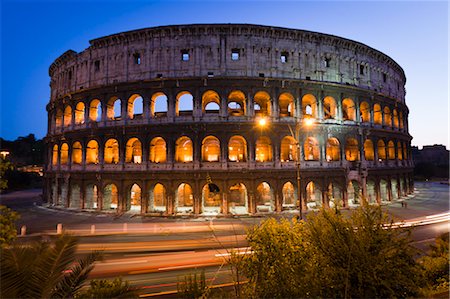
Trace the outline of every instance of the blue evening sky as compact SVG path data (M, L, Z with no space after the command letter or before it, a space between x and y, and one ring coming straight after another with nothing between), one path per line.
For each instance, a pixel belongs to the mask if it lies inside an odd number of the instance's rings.
M446 1L435 2L401 1L392 2L384 1L361 1L357 2L343 1L322 2L290 1L114 1L63 1L1 0L1 76L0 137L11 140L33 133L39 138L45 137L47 127L47 116L45 107L49 100L49 86L48 67L60 55L70 48L78 52L88 47L90 39L129 30L162 25L200 23L250 23L303 29L336 35L358 41L381 51L394 59L404 68L407 78L407 104L410 110L409 127L413 145L443 144L448 147L448 80L448 21L449 7Z

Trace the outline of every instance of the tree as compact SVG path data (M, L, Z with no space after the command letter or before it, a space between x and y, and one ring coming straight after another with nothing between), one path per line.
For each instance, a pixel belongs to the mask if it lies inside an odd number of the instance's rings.
M427 281L427 285L425 291L428 293L440 292L448 290L449 286L449 270L450 266L449 253L449 232L443 234L436 238L435 245L430 245L430 250L429 254L419 259L419 261L424 268L424 274Z
M0 297L5 298L73 298L79 291L94 266L94 262L100 258L100 252L93 252L81 259L76 260L75 255L77 241L74 237L67 235L60 236L53 244L42 241L36 243L29 246L15 244L1 249L0 265L2 270L0 276Z
M5 175L8 170L12 170L13 168L12 164L8 161L6 159L0 158L0 192L3 190L7 189L8 185L8 181L5 176Z
M111 281L109 280L93 280L90 282L90 286L87 291L76 296L77 299L86 299L109 298L138 298L135 291L129 284L127 281L122 281L121 278L117 278Z
M17 231L15 225L15 221L19 219L20 217L18 213L6 207L7 206L0 205L0 247L6 246L10 244L15 240L17 235Z

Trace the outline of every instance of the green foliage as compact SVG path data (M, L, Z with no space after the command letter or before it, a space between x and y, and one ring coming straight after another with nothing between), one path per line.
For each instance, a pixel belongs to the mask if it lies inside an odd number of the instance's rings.
M90 287L87 291L76 296L76 298L83 299L89 299L112 298L138 298L135 290L128 285L130 284L126 281L124 282L121 278L117 278L113 280L92 280L90 283Z
M77 241L73 236L62 235L52 244L42 241L36 243L30 246L13 244L12 246L1 248L1 272L0 276L1 288L0 297L5 298L73 298L87 278L94 266L94 262L99 259L100 255L98 252L94 252L81 259L76 260L75 255Z
M435 245L431 245L429 255L422 257L419 261L422 265L424 269L424 274L427 281L427 286L428 292L433 292L437 291L448 290L449 286L449 269L450 265L449 254L449 232L443 234L436 238Z
M209 290L206 284L205 272L203 269L200 275L196 273L185 276L183 281L177 283L177 290L179 295L183 298L189 299L206 298Z
M0 158L0 191L3 190L7 189L8 185L8 181L5 176L6 172L13 169L13 165L8 161L2 158Z
M17 231L15 225L15 221L19 219L20 217L18 213L6 207L7 206L0 205L0 247L6 246L11 244L15 240L17 235Z

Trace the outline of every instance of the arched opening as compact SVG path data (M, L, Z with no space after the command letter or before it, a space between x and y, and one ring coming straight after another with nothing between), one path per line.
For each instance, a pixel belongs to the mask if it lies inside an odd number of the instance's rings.
M406 143L403 143L403 156L405 160L408 160L408 154L407 147Z
M219 162L220 158L220 143L219 139L213 136L208 136L203 139L202 146L202 161L211 162Z
M347 162L348 161L358 161L360 160L359 151L358 141L354 138L347 138L346 142L345 153Z
M360 118L361 122L366 123L370 123L371 119L370 118L370 107L368 103L364 101L360 104Z
M320 158L320 150L318 142L316 138L312 137L307 137L304 143L304 159L307 161L318 161Z
M204 92L202 96L202 109L203 113L208 114L218 114L220 110L220 98L216 91L209 90L205 92Z
M61 146L61 150L60 163L62 165L68 165L69 161L68 156L69 158L68 152L69 154L69 147L67 143L63 143Z
M73 184L71 186L70 195L69 208L81 209L80 196L80 189L79 185Z
M85 121L85 104L82 102L78 102L75 109L75 124L83 124Z
M312 118L317 118L317 102L315 97L311 94L307 94L302 97L302 110L303 116L308 116Z
M328 162L333 161L339 161L340 159L340 144L338 139L333 137L334 138L330 138L327 140L326 149L326 159Z
M279 97L279 113L280 117L294 117L295 115L295 108L294 97L289 93L282 93Z
M175 161L177 162L181 162L185 163L194 161L193 160L193 145L191 139L185 136L181 136L176 142L175 155Z
M233 185L229 188L229 196L228 200L229 212L232 214L247 214L248 212L248 199L247 190L244 184L242 183L238 183Z
M282 205L283 209L292 209L296 207L297 198L297 194L296 190L291 182L287 182L283 185L282 190L282 194L283 200Z
M176 196L176 212L180 213L192 213L193 211L194 200L193 193L192 189L190 185L185 183L181 183L177 189Z
M238 90L235 90L230 93L228 97L227 103L228 109L228 115L233 116L242 116L246 115L246 98L243 92Z
M342 190L339 185L339 184L334 183L330 183L328 186L328 196L329 206L332 208L336 208L334 207L340 208L343 206L342 191Z
M138 164L142 163L142 145L139 139L137 138L130 138L127 143L126 146L126 151L125 162L128 163L133 163Z
M381 160L386 160L386 149L385 142L381 139L379 139L377 145L378 158L381 162Z
M129 118L132 119L139 117L142 117L143 111L143 97L138 94L134 94L128 99L127 104L127 113Z
M273 192L270 186L267 182L262 182L257 186L256 190L256 194L255 198L256 202L256 211L260 213L269 212L273 212L274 210L274 197Z
M151 193L149 205L149 210L157 212L166 212L167 200L166 188L161 183L157 183L154 187L152 192Z
M98 189L97 185L90 184L86 186L85 193L85 198L84 209L96 209L98 206Z
M129 196L127 203L129 204L129 207L127 207L127 211L128 210L139 212L141 211L141 207L142 197L141 187L137 184L136 183L132 185L130 189Z
M78 164L78 165L82 164L82 146L80 142L77 141L73 143L72 148L72 164Z
M380 197L382 201L389 201L389 193L388 184L386 180L382 179L381 181L380 179Z
M72 123L72 110L71 106L68 105L64 110L64 126L67 127L71 125Z
M208 184L205 184L202 189L202 208L203 214L219 214L221 210L222 199L221 194L220 192L211 192L209 187Z
M382 125L382 112L380 104L375 104L374 107L374 123L380 125Z
M100 100L96 99L94 99L90 102L89 109L89 120L93 122L97 122L101 121L101 104Z
M67 206L68 198L68 184L66 183L62 183L61 186L60 202L59 203L62 207L66 207Z
M375 182L371 180L368 180L366 185L366 189L367 197L366 199L369 204L375 204L376 202L376 195L375 186Z
M355 121L356 119L356 108L353 100L349 98L347 98L342 101L342 113L343 120Z
M384 125L387 126L391 127L392 125L392 120L390 108L386 106L383 111L384 113Z
M398 160L403 160L403 151L401 142L397 142L397 156Z
M306 189L306 203L308 208L313 209L318 208L322 206L322 195L319 187L312 181L307 184Z
M119 163L119 145L117 140L115 139L108 139L105 144L104 153L104 163L109 164L115 164Z
M163 93L159 92L154 94L153 93L151 100L151 115L156 118L165 117L167 116L168 106L168 99L166 95Z
M348 183L347 188L348 201L349 205L359 205L361 197L361 189L358 181L352 180Z
M323 102L324 108L324 119L335 119L337 114L337 107L336 102L334 98L330 96L326 96L328 97L325 97Z
M255 116L270 116L271 114L271 100L270 95L266 92L262 91L258 91L254 96L254 106Z
M150 147L150 162L155 163L165 163L167 159L167 151L166 144L165 140L161 137L156 137L151 140Z
M121 99L120 99L116 97L111 97L108 102L107 105L107 118L110 120L120 120L121 118Z
M393 124L395 128L399 128L399 118L397 109L394 108L393 111Z
M400 129L403 129L404 127L404 123L403 114L401 110L399 113L399 125Z
M374 149L372 140L368 139L366 139L364 143L364 154L365 160L369 161L373 161L374 159Z
M262 136L257 139L256 143L255 154L255 160L258 162L263 162L272 161L272 146L271 141L268 137L264 136Z
M192 94L186 91L184 91L177 94L176 99L176 115L179 116L191 116L193 111L193 98Z
M105 186L103 193L103 205L102 209L105 210L114 210L118 208L118 189L116 185L114 184L109 184Z
M53 147L52 154L52 165L56 166L58 163L58 145L55 144Z
M298 157L297 148L297 143L295 139L290 136L286 136L281 140L280 157L281 162L297 161Z
M61 109L57 109L56 111L55 120L55 124L56 128L61 128L63 123L63 113Z
M95 140L90 140L87 145L86 150L86 164L97 164L99 163L98 154L98 142Z
M391 192L392 200L397 200L398 198L398 184L397 179L391 179Z
M232 136L229 141L228 146L228 157L229 161L236 162L246 162L247 160L247 147L246 140L241 136Z
M389 141L388 142L388 159L390 160L394 160L395 158L395 146L393 141L391 140Z

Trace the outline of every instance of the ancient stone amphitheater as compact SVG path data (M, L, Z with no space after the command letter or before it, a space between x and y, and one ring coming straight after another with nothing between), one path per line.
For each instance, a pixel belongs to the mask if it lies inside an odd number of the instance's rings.
M56 59L49 68L51 96L48 108L48 156L45 173L45 196L50 204L75 209L139 213L151 215L232 215L272 213L298 209L301 201L303 209L334 206L349 207L365 201L375 204L395 200L412 192L413 182L407 107L405 103L405 74L401 67L388 56L364 44L336 36L302 30L243 24L200 24L155 27L115 34L90 41L90 47L79 53L69 50Z

